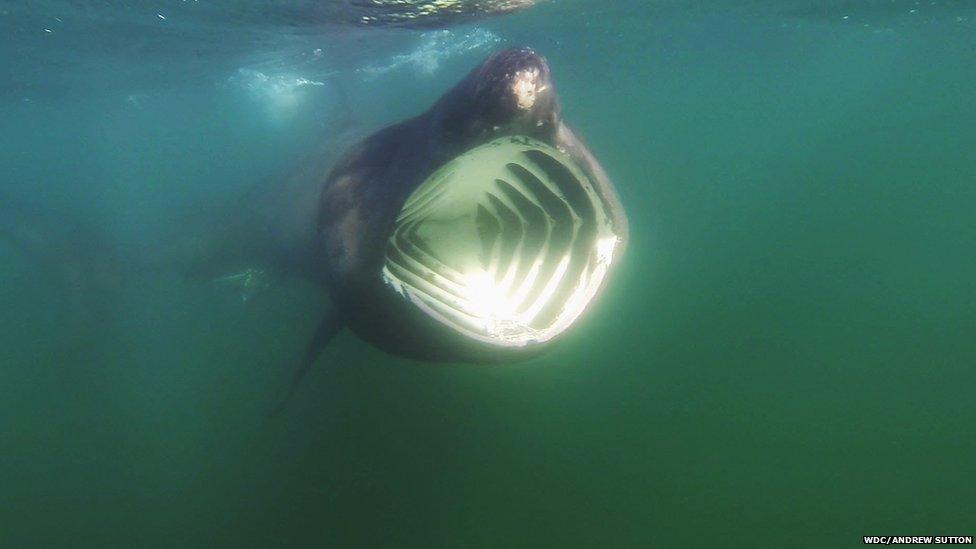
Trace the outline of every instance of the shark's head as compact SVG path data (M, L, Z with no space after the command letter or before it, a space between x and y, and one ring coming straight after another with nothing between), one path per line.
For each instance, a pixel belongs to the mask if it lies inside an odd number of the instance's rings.
M559 104L549 65L545 59L529 48L512 48L495 53L440 99L430 112L441 129L453 139L466 141L483 139L488 136L517 135L541 136L552 133L559 124L561 117Z
M602 289L606 274L619 258L614 255L622 236L616 215L586 157L575 152L583 146L563 132L558 99L547 61L529 48L513 48L492 55L440 99L421 121L428 122L429 151L440 152L445 159L411 191L396 218L386 252L382 280L416 308L454 333L503 355L502 351L522 352L548 343L575 324Z
M350 324L362 337L391 352L424 359L482 362L513 360L540 351L576 325L596 301L617 264L626 234L625 216L608 179L591 154L561 121L558 98L546 60L526 47L494 53L445 94L426 113L380 131L368 138L331 175L320 215L335 295L346 301Z

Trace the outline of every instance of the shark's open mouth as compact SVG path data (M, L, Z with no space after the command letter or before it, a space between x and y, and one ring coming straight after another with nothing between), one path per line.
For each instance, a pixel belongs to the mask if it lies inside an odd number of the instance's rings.
M403 206L388 245L383 273L385 282L439 322L477 340L503 346L520 346L549 340L571 326L597 294L610 267L618 242L605 204L584 172L565 154L548 145L526 137L504 137L478 147L446 164L416 189Z

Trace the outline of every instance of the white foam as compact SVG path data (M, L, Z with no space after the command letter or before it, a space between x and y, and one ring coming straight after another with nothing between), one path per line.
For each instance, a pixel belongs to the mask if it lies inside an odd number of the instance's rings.
M396 55L382 63L365 66L357 71L368 77L374 77L390 72L404 69L408 69L428 76L434 74L443 62L452 57L496 44L502 40L496 34L481 28L477 28L465 33L457 33L451 30L441 30L426 32L421 35L421 42L412 52Z
M324 82L319 81L292 74L271 74L248 68L239 68L236 73L228 79L229 83L243 88L248 91L254 100L261 103L266 107L273 118L285 118L297 111L308 88L326 86Z

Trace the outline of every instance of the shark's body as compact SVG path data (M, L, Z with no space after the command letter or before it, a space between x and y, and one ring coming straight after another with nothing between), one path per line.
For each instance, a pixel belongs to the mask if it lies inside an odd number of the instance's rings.
M611 247L618 260L627 237L627 218L605 171L564 122L547 62L529 49L511 49L494 54L421 115L379 131L354 147L339 161L326 182L319 204L317 244L323 284L331 290L341 321L368 342L393 353L426 360L494 362L529 356L551 344L561 333L533 338L529 330L544 330L527 321L524 332L515 334L477 328L479 313L466 295L479 290L465 287L466 266L444 266L454 258L432 258L422 277L439 277L433 286L425 282L407 283L414 291L406 290L389 271L405 263L424 271L414 260L389 259L391 235L395 232L398 215L412 194L439 169L477 147L512 139L538 144L535 156L543 156L541 149L564 157L564 164L575 165L582 174L577 178L593 189L594 204L580 207L598 210L607 233L612 235ZM525 198L503 198L510 191L488 189L457 210L473 220L487 209L488 224L496 224L504 234L506 217L511 218L512 232L528 233L534 209L530 203L522 217L518 205L525 202L544 204L547 192L524 191ZM557 238L559 204L553 205L539 220L546 238ZM552 273L561 258L539 253L540 271ZM494 320L518 324L520 316L514 313ZM451 185L476 185L462 174ZM595 251L588 248L576 254L595 261ZM530 180L545 179L541 163ZM531 269L515 267L515 276L527 277ZM579 315L596 294L592 294L575 314ZM504 284L509 289L520 287L517 280ZM337 323L330 318L324 324L333 330ZM581 217L579 212L569 212L566 219ZM562 193L557 188L554 193L564 198L575 192ZM509 205L491 206L495 199ZM519 177L514 173L504 177L512 181ZM495 279L503 278L496 265ZM474 322L474 330L463 329Z

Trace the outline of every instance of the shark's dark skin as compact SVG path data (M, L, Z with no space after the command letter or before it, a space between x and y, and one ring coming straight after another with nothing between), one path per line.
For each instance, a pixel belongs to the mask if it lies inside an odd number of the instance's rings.
M617 197L602 168L562 120L561 111L547 61L528 48L515 48L495 53L421 115L378 131L354 147L339 161L325 183L318 209L316 255L320 265L321 283L329 289L337 310L326 318L305 359L313 360L330 335L345 325L369 343L397 355L433 361L496 362L526 358L542 350L548 343L505 349L468 339L436 322L410 304L383 282L381 275L386 247L397 215L409 195L439 167L473 147L503 136L529 136L565 151L584 169L607 204L616 233L625 241L628 224ZM517 94L519 79L533 74L531 105Z

